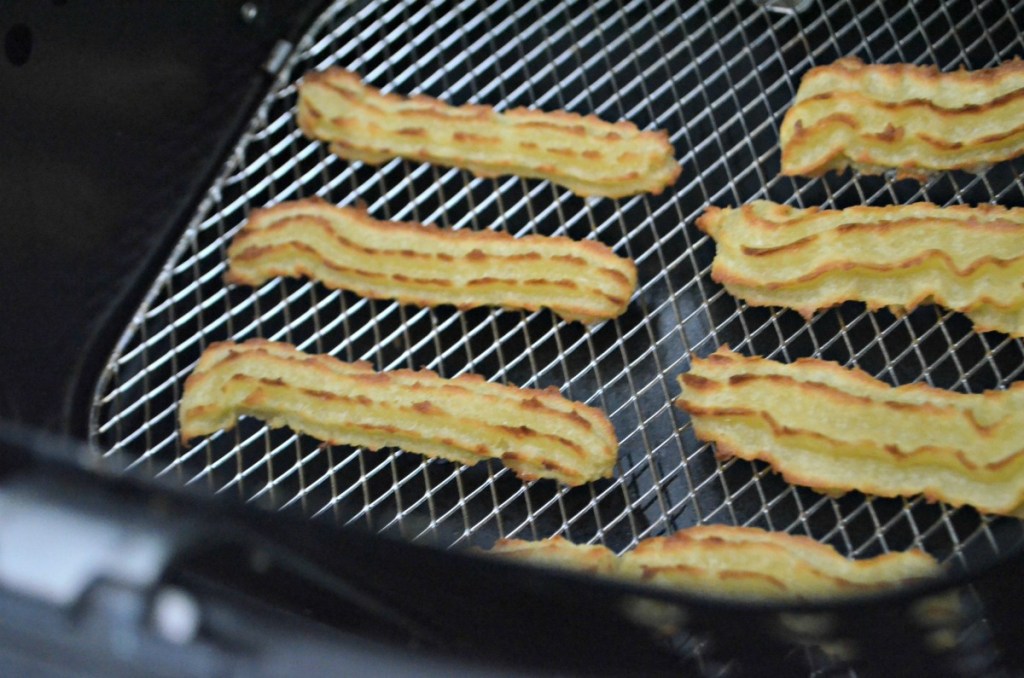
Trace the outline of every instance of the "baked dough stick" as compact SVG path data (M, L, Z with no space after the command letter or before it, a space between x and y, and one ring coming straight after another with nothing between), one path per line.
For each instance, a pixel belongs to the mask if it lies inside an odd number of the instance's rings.
M870 309L888 306L898 313L930 301L961 312L973 320L976 330L996 330L1024 337L1024 209L990 206L941 208L927 203L887 207L855 207L839 211L798 209L760 200L736 209L711 208L697 220L698 227L715 239L718 248L711 275L732 294L752 305L772 305L793 308L808 318L814 311L852 300L865 301Z
M925 178L932 172L957 169L979 172L994 163L1014 158L1024 153L1024 62L1016 59L991 69L942 73L935 67L904 65L867 65L856 58L843 58L830 65L813 68L802 79L793 105L787 112L781 125L782 175L819 176L830 170L843 171L848 165L863 173L874 174L893 168L899 177Z
M619 560L614 552L602 545L584 545L576 544L560 536L536 541L513 539L501 539L490 549L481 553L500 555L503 558L542 567L574 570L597 575L614 575L619 569Z
M366 363L347 363L326 355L308 355L287 344L253 340L242 343L223 342L211 345L203 354L195 370L187 379L180 407L181 438L186 443L194 437L232 428L240 415L259 417L272 427L285 426L332 444L350 444L374 449L397 445L408 451L470 465L487 458L499 458L523 480L550 478L571 486L611 476L617 453L617 441L611 424L599 410L563 398L556 390L529 390L489 383L474 374L445 379L433 372L401 370L377 373Z
M549 180L583 196L621 197L646 192L657 194L676 181L681 170L665 131L640 131L632 122L609 123L591 115L586 116L560 111L551 113L520 108L501 113L488 106L475 105L453 106L425 96L406 97L384 93L362 82L357 74L336 67L327 71L307 73L299 85L298 125L306 136L331 143L331 151L346 159L379 164L396 157L466 169L481 177L512 175Z
M668 536L641 540L637 547L623 556L620 573L624 578L637 579L656 585L712 596L742 599L768 599L794 601L861 594L916 582L939 573L935 559L920 551L892 553L861 560L848 559L832 548L806 537L764 531L760 529L728 526L697 526Z
M638 280L634 262L618 256L601 243L535 235L516 239L504 232L441 229L414 224L373 220L364 209L336 207L318 199L306 199L255 211L228 249L229 268L225 278L228 282L257 286L276 276L309 276L331 288L349 290L366 297L397 299L404 303L426 306L453 304L463 309L486 305L532 310L547 307L566 319L589 322L616 317L625 310Z
M928 499L958 506L969 505L983 512L1012 515L1018 512L1024 499L1024 382L1004 390L973 394L955 393L920 384L892 387L859 370L849 370L830 362L805 358L788 365L757 357L743 357L723 347L705 359L693 358L691 370L680 377L682 393L676 404L690 414L698 438L716 443L719 458L737 457L767 462L789 482L829 492L857 491L887 497L923 494Z
M858 594L916 581L937 574L939 569L934 559L920 551L893 553L862 560L847 559L832 548L805 537L769 532L755 528L724 526L699 526L680 531L670 536L642 539L635 549L618 558L608 549L599 545L576 545L561 537L537 541L501 540L488 553L538 566L571 569L598 575L608 575L711 596L756 599L800 600Z

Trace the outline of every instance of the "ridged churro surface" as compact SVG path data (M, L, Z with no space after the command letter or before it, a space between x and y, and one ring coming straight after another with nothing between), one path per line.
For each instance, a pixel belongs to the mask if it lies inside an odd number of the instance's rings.
M561 537L536 542L504 540L493 549L493 553L536 565L581 570L716 597L793 601L861 594L910 583L936 575L939 571L936 561L922 551L891 553L867 559L848 559L831 547L806 537L770 532L755 528L715 525L689 528L669 536L643 539L634 549L617 558L603 546L575 545Z
M711 277L750 305L774 305L795 309L807 318L816 311L848 301L863 301L872 309L887 307L902 313L925 303L935 303L966 314L980 331L995 330L1024 337L1024 209L986 205L941 207L926 203L886 207L854 207L842 210L797 209L762 200L734 209L709 208L696 224L717 242Z
M854 490L887 497L923 494L928 500L973 506L984 513L1015 514L1024 500L1024 383L1005 390L971 394L955 393L921 384L893 387L862 372L817 359L801 359L789 365L758 357L744 357L723 346L707 358L693 358L691 369L679 377L683 392L676 404L690 414L697 437L716 444L718 457L766 461L789 482L833 493Z
M681 170L673 155L666 131L642 131L626 120L611 124L592 115L583 116L562 111L548 112L519 108L499 113L489 106L475 105L453 106L426 96L406 97L384 93L362 82L358 75L339 68L306 74L299 86L298 125L308 137L331 143L331 150L343 158L377 164L397 157L466 169L483 178L509 174L549 180L583 196L621 197L645 192L658 193L675 182Z
M914 582L937 574L938 566L934 559L921 551L891 553L867 559L854 560L843 556L833 548L806 537L733 526L697 526L668 536L641 540L637 547L623 556L621 573L626 577L640 579L653 584L721 597L796 600L855 595Z
M1024 61L1015 59L994 68L972 71L940 72L936 67L905 65L868 65L850 56L830 65L813 68L802 79L793 106L787 111L780 128L783 175L819 176L830 170L842 171L849 166L864 173L877 173L894 168L898 176L924 178L937 171L960 169L979 173L992 164L1024 154Z
M388 446L469 465L488 458L499 458L523 480L550 478L571 486L611 476L617 453L617 441L611 424L599 410L566 399L555 390L522 389L491 383L474 374L445 379L433 372L400 370L376 373L368 363L348 363L329 356L306 354L287 344L252 340L242 343L223 342L209 346L187 380L179 411L182 441L233 427L240 415L259 417L272 427L285 426L332 444L348 444L375 449Z
M276 276L308 276L331 288L348 290L365 297L396 299L404 303L426 306L452 304L462 309L488 305L530 310L548 308L568 320L590 322L615 317L625 311L637 281L636 267L631 260L617 256L601 243L535 235L518 238L494 231L451 230L417 224L374 220L364 209L334 206L319 199L305 199L255 211L229 247L227 282L257 286Z

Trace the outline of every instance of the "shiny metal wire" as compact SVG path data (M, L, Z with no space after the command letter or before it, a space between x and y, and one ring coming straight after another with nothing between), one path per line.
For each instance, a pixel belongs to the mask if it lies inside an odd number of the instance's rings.
M788 485L760 464L715 461L712 448L695 440L688 418L671 404L691 353L705 355L721 344L785 361L814 355L864 369L892 383L923 382L967 392L1007 386L1024 370L1024 344L997 334L976 335L964 317L929 307L900 318L852 303L805 321L794 313L745 307L708 277L715 246L692 226L707 205L737 205L757 198L828 207L928 200L938 203L1022 202L1021 162L999 166L981 176L952 173L922 184L879 177L830 176L816 181L779 177L777 129L806 69L851 53L873 62L937 63L941 68L982 68L1023 53L1024 5L995 0L925 4L816 1L803 12L778 12L749 2L465 2L334 3L303 36L121 338L96 388L90 435L92 445L103 454L130 453L136 467L273 507L297 505L309 513L447 546L463 543L486 545L498 536L536 538L559 534L624 550L641 538L707 522L753 525L812 536L856 557L918 545L943 559L991 555L1021 536L1015 521L996 521L919 499L833 498ZM622 443L615 479L571 490L543 481L524 485L496 461L468 468L403 453L333 447L249 420L185 449L177 439L176 408L185 378L210 342L255 337L289 341L305 350L370 361L378 368L428 367L448 376L471 371L498 382L534 387L556 385L567 396L600 407L610 415ZM224 286L225 249L252 209L313 194L342 205L363 201L378 218L415 220L454 227L594 238L637 260L641 285L625 316L589 328L560 322L550 314L487 310L422 309L363 299L306 281L278 279L257 289ZM466 172L396 160L377 168L343 161L301 135L294 123L295 83L306 70L343 65L388 91L430 94L452 102L565 109L669 130L684 172L677 185L660 196L584 200L542 181L476 179Z

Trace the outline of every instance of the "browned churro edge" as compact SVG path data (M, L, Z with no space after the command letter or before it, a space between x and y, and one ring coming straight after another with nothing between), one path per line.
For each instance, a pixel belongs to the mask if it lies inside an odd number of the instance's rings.
M582 196L622 197L647 192L657 194L675 183L681 171L666 131L642 131L628 121L610 123L592 115L519 109L499 113L487 105L452 106L426 96L405 97L384 93L360 80L358 75L340 68L306 74L300 84L297 124L306 136L330 143L332 152L347 159L377 164L396 157L466 169L483 178L510 174L553 181Z
M257 286L276 276L309 277L333 289L344 289L369 298L390 299L421 306L454 305L462 310L486 305L534 311L547 307L565 319L591 323L616 317L625 311L637 283L636 265L599 242L535 235L516 238L505 232L444 229L410 222L376 221L362 208L338 207L314 198L294 201L255 211L229 247L226 282Z
M855 490L882 496L911 496L921 494L929 500L976 507L979 511L1012 515L1019 512L1024 493L1024 384L978 394L953 393L922 384L892 387L859 370L848 370L830 362L804 358L790 365L736 355L726 345L705 359L693 358L691 370L679 377L682 393L675 404L689 413L698 438L715 443L717 457L766 461L789 482L833 493Z
M377 373L366 363L349 363L324 355L306 354L287 344L252 339L244 343L222 342L206 348L194 372L187 378L179 409L180 431L183 442L234 426L239 416L256 416L274 427L284 426L332 444L349 444L374 449L397 446L409 451L471 465L485 458L499 458L523 480L550 478L571 486L611 476L617 456L617 441L611 424L600 410L564 398L555 390L522 389L488 382L474 374L445 379L428 370L396 370Z
M685 529L668 536L642 539L635 548L618 557L601 545L577 545L562 537L533 541L513 539L500 540L492 550L482 552L537 566L568 569L692 592L714 597L795 601L856 595L915 583L938 574L940 569L934 558L919 550L890 553L866 559L848 559L831 547L806 537L766 531L756 528L719 525L706 525Z
M614 552L602 545L584 545L576 544L561 536L556 536L548 539L532 541L516 539L499 539L491 549L474 551L483 555L496 555L508 560L537 566L567 569L597 575L614 575L618 571L619 561Z
M869 65L852 56L829 65L812 68L803 78L793 106L787 111L780 129L783 175L819 176L830 170L843 171L847 166L867 175L894 169L898 178L925 179L936 172L950 170L983 171L992 164L1014 158L1024 153L1024 62L1016 58L991 69L943 73L933 66L893 65Z
M758 201L738 208L710 208L696 220L698 228L711 236L718 244L711 277L748 304L789 307L808 317L816 311L850 301L863 301L871 309L887 307L909 312L923 303L934 303L968 315L979 330L998 330L1013 336L1024 336L1024 287L1020 282L1024 267L1024 210L987 205L940 207L927 203L885 207L855 207L842 210L799 209L765 201Z

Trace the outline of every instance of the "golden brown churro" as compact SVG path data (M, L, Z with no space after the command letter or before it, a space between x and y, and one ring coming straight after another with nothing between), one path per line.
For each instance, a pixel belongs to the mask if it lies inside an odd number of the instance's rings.
M1016 336L1024 335L1024 209L984 205L976 207L959 206L943 208L927 203L887 207L855 207L838 211L793 208L765 201L759 201L734 209L711 208L697 220L697 226L717 241L717 252L712 268L712 279L723 284L730 293L752 305L775 305L795 309L807 318L816 311L853 300L866 302L869 308L891 307L896 312L910 311L920 304L933 302L968 315L978 331L997 330Z
M675 182L681 170L673 155L666 131L641 131L630 122L609 123L591 115L583 116L562 111L548 112L518 108L500 114L489 106L475 105L453 106L425 96L406 97L383 93L361 81L358 75L339 68L306 74L299 86L298 125L306 136L331 143L331 151L344 158L376 165L396 157L466 169L483 178L510 174L549 180L583 196L621 197L645 192L658 193Z
M513 539L500 539L490 550L483 552L499 555L506 559L518 561L537 566L566 569L598 575L612 575L618 573L619 561L614 552L602 545L583 545L575 544L560 536L547 539L535 541Z
M622 575L640 579L656 585L725 597L795 600L855 595L914 582L937 574L938 566L933 558L921 551L891 553L859 560L845 558L833 548L806 537L733 526L698 526L664 537L642 540L637 547L622 557Z
M550 478L571 486L611 476L617 455L617 442L611 423L599 410L566 399L555 390L522 389L491 383L474 374L445 379L433 372L402 370L377 373L366 363L347 363L326 355L308 355L287 344L253 340L242 343L223 342L209 346L187 380L179 411L182 441L233 427L241 414L261 418L271 427L288 427L332 444L348 444L375 449L396 445L408 451L470 465L487 458L499 458L523 480Z
M644 539L632 550L617 558L603 546L575 545L560 537L534 542L503 540L491 552L535 565L579 570L593 574L602 574L715 597L750 599L797 601L862 594L911 583L936 575L939 571L936 561L924 552L916 550L857 560L845 558L834 549L806 537L770 532L755 528L714 525L689 528L669 536Z
M397 299L403 303L425 306L452 304L462 309L486 305L531 310L547 307L567 320L594 321L615 317L625 311L638 279L633 261L618 256L601 243L535 235L518 238L500 232L444 229L416 224L373 220L363 209L336 207L318 199L305 199L255 211L228 249L229 269L225 277L228 282L257 286L276 276L308 276L334 289L350 290L364 297Z
M825 360L801 359L788 365L757 357L743 357L724 346L707 358L694 358L690 371L680 376L682 393L676 404L690 414L697 437L716 444L718 457L766 461L789 482L832 493L853 490L887 497L923 494L928 500L975 507L985 513L1016 514L1024 500L1024 382L1005 390L971 394L955 393L921 384L892 387L859 370L850 370Z
M899 177L925 178L932 172L959 169L978 173L994 163L1014 158L1024 153L1024 62L1016 59L991 69L942 73L936 67L905 65L868 65L853 56L810 70L802 79L793 106L787 111L780 129L783 175L819 176L830 170L843 171L847 166L871 175L893 168Z

